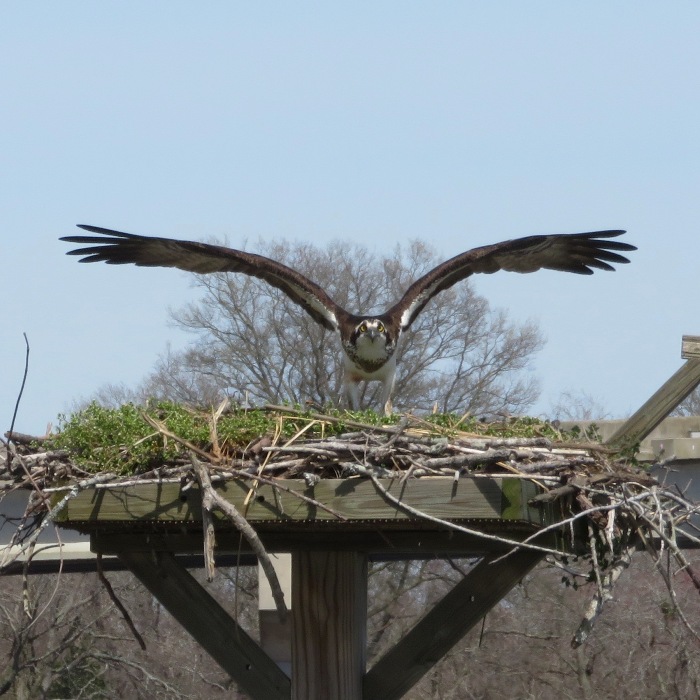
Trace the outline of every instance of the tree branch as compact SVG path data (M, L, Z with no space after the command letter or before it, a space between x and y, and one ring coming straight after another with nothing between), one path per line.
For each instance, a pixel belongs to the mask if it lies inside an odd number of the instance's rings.
M273 565L258 535L249 523L232 504L228 502L217 493L212 485L209 474L205 466L197 459L195 455L191 453L190 457L202 492L202 504L204 510L212 511L216 507L233 523L245 538L258 558L270 585L280 619L283 623L286 619L288 610L284 600L284 595Z

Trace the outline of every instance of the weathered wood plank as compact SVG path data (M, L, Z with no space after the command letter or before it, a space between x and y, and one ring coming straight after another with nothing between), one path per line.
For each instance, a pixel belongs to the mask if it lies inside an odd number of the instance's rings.
M640 441L645 437L700 384L700 359L688 359L675 374L665 382L606 442L610 444L628 441Z
M395 523L373 523L370 530L366 525L357 530L351 522L323 527L315 522L274 525L276 532L261 526L256 528L267 552L288 552L300 549L308 551L365 551L375 560L425 558L452 556L476 556L490 552L504 552L508 550L507 545L452 530L418 527L415 522L409 525L403 521ZM202 531L158 533L131 532L130 528L122 532L106 532L99 530L91 534L91 549L108 556L123 551L168 551L178 554L202 553ZM250 549L237 532L229 530L218 530L217 534L216 563L220 566L232 566L231 556L240 552L244 558L243 565L251 565ZM469 523L481 531L518 541L535 533L537 527L506 520L494 520ZM566 548L567 541L560 543L553 532L548 538L537 542L544 545ZM225 555L225 563L220 563L220 555Z
M367 601L367 557L357 552L312 552L298 551L293 554L292 599L292 700L356 700L362 697L362 680L365 668Z
M483 519L500 518L541 522L541 512L530 509L526 502L534 493L532 484L524 480L516 480L508 485L508 494L504 497L503 486L507 479L462 477L457 482L450 478L432 477L420 479L409 479L402 483L398 480L381 480L384 487L403 502L428 514L440 518ZM85 490L69 502L59 518L64 522L154 521L163 522L202 522L200 489L194 488L182 493L176 483L156 484L151 483L106 489ZM348 520L406 520L411 518L400 508L387 502L368 479L323 479L313 487L307 487L302 480L280 480L282 486L294 489L334 510ZM242 511L250 522L311 520L324 521L338 520L332 514L289 493L266 485L260 486L248 508L244 508L244 501L249 490L249 483L230 480L218 488L224 497Z
M700 359L700 336L696 336L684 335L682 338L682 359Z
M520 550L497 562L493 562L493 557L485 558L417 623L412 630L376 663L365 676L362 699L367 700L390 700L400 698L436 663L517 583L539 562L543 555L536 552Z
M262 700L285 700L289 698L291 685L289 679L246 633L235 622L229 615L187 571L178 564L173 555L163 552L152 553L124 551L118 555L125 564L159 601L222 667L251 698Z

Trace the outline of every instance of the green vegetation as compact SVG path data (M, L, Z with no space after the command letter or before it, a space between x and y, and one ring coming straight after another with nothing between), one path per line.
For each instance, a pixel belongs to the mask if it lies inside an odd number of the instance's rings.
M186 455L187 449L182 440L200 449L224 456L235 456L260 437L279 435L280 439L291 439L302 430L304 438L319 438L377 426L394 425L402 419L401 415L386 417L370 411L354 412L331 410L323 415L290 408L278 411L263 409L233 409L225 412L215 420L213 413L166 402L144 407L128 404L112 410L93 403L83 410L59 419L59 430L51 439L51 448L69 450L82 468L91 473L107 471L123 474L138 474L160 467ZM411 419L411 427L436 436L476 435L510 437L544 437L561 441L562 434L549 424L534 418L519 418L497 423L483 423L474 418L447 414L435 414ZM158 429L148 422L146 416L164 429ZM177 435L180 441L175 440L166 433Z
M217 419L214 431L214 414L167 402L161 402L145 408L129 404L113 409L93 403L86 408L69 416L59 416L59 430L50 440L52 448L69 450L81 467L92 473L111 471L121 474L141 473L164 465L183 455L187 448L181 443L168 437L147 422L145 415L154 420L166 430L202 450L211 451L216 440L216 449L223 455L234 455L263 435L276 435L279 431L281 439L290 439L305 427L304 436L317 438L350 430L343 422L314 422L313 415L302 411L283 413L260 409L247 410L237 409L224 413ZM377 425L396 422L398 418L386 419L371 412L351 413L337 411L333 415L369 425Z
M120 474L138 473L157 468L181 456L187 450L181 443L167 437L147 422L146 415L183 440L203 450L212 450L214 437L212 414L171 403L163 402L144 408L128 404L112 410L93 403L83 410L68 416L60 416L59 431L51 439L52 448L65 448L75 455L77 463L89 472L113 471ZM216 423L216 444L222 454L234 454L262 435L273 434L280 429L284 437L291 437L310 421L301 414L297 419L288 416L282 422L277 414L260 410L235 410L221 416ZM308 429L307 434L320 436L323 427L328 434L328 425Z

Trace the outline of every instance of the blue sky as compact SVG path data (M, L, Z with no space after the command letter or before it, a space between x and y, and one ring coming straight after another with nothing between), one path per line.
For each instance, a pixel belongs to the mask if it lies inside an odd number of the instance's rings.
M526 276L503 274L474 278L477 289L514 318L537 320L548 341L534 367L544 391L533 413L545 413L562 390L587 391L615 415L628 415L680 365L681 335L700 333L697 315L700 201L699 3L410 2L336 3L132 2L5 4L0 25L0 148L0 243L3 320L0 336L0 428L7 430L23 370L25 331L31 346L30 372L16 428L39 433L75 400L110 382L137 383L168 344L181 348L189 338L169 324L168 310L193 299L187 276L174 271L78 265L58 240L83 222L140 233L196 239L224 237L234 246L277 237L321 244L334 239L356 240L381 254L407 238L427 239L445 258L481 244L531 234L626 228L639 250L620 272L586 278L549 272Z

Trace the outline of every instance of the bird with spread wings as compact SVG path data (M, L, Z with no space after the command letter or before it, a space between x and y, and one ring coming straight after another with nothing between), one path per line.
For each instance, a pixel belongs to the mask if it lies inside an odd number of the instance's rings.
M620 253L636 250L635 246L615 240L624 230L609 230L583 233L528 236L472 249L443 262L412 283L401 298L384 313L370 316L350 312L338 305L319 285L292 268L266 257L213 244L131 234L94 226L78 226L94 235L67 236L60 240L87 246L68 251L69 255L83 256L79 262L104 262L108 264L131 264L148 267L170 267L201 274L224 272L241 273L261 279L280 290L301 307L321 326L337 334L343 352L344 368L344 390L348 403L355 410L359 408L359 381L382 381L381 404L386 414L392 413L391 401L396 371L396 350L401 336L435 295L476 273L492 273L502 270L523 273L546 269L589 275L596 269L613 271L613 265L630 262Z

